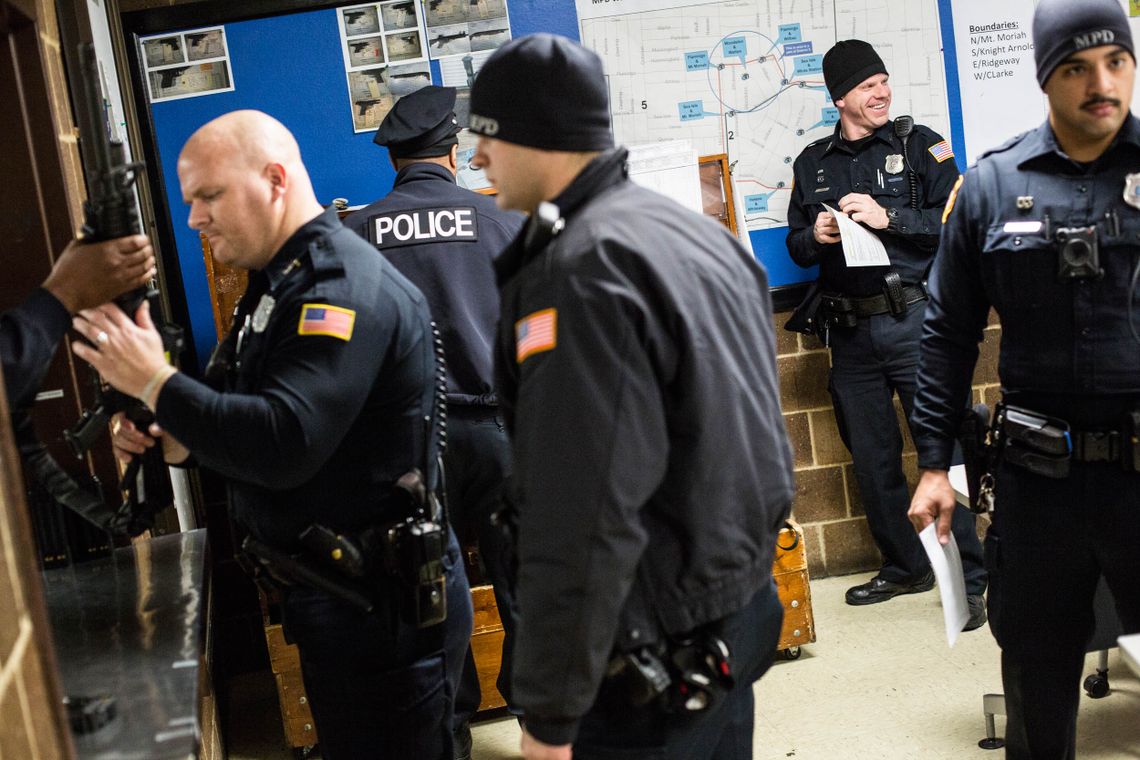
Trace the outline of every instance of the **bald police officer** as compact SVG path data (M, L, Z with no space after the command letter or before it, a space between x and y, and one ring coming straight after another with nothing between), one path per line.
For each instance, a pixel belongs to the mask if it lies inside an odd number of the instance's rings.
M397 175L390 194L347 217L344 224L368 240L425 294L442 336L447 363L448 445L445 456L448 504L457 533L476 535L483 564L492 583L505 632L499 690L510 703L509 667L514 628L513 600L509 590L509 560L505 537L489 520L499 504L500 487L510 468L509 449L493 385L491 352L500 306L492 262L521 228L523 215L499 210L491 198L456 186L458 124L454 111L455 89L429 86L401 98L382 122L373 141L386 148ZM466 654L455 705L456 759L469 758L471 741L468 722L480 703L480 685L468 642L458 643Z
M427 301L410 282L317 202L296 141L282 124L264 113L238 110L209 122L194 133L179 156L178 173L191 227L205 233L218 260L249 271L249 286L238 305L232 332L218 345L204 384L166 364L160 339L143 308L135 325L116 306L83 311L75 326L93 343L74 349L110 383L154 410L167 462L185 463L188 457L226 477L233 517L254 539L280 554L297 554L293 562L273 560L278 578L293 579L282 592L285 635L298 646L304 683L325 759L338 760L381 756L452 760L452 694L446 672L448 642L471 635L470 595L455 540L437 560L439 549L396 526L413 519L408 501L396 487L415 467L430 476L434 434L427 427L434 408L436 363ZM358 537L371 531L402 537L394 551L384 551L387 539L366 543L359 551L377 572L367 574L373 612L345 597L343 583L316 583L288 569L347 554L315 550L306 536ZM445 576L446 616L417 614L409 600L440 601L419 583L440 565ZM120 418L114 441L120 456L139 453L156 442ZM413 521L422 537L441 535L422 519ZM404 569L398 575L381 569L398 564Z

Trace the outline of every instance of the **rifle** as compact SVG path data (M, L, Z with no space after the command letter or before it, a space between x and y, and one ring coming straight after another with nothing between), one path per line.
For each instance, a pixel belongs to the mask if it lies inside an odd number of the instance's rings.
M79 118L79 138L85 161L88 190L81 239L87 242L99 242L139 233L140 225L135 206L133 186L144 166L141 162L126 162L123 142L110 139L94 48L89 42L78 46L82 87L75 95L76 112ZM123 502L113 514L104 504L100 510L88 498L80 500L60 479L62 472L46 452L37 460L36 471L49 479L41 480L55 498L100 527L115 533L137 535L150 527L156 514L174 501L160 445L131 460L122 477ZM63 436L78 459L82 459L105 429L114 414L121 412L143 431L154 421L154 415L143 403L108 386L93 371L94 403ZM157 301L158 292L152 283L116 297L115 302L131 319L144 301ZM159 319L159 328L168 354L175 357L182 347L182 330ZM161 316L161 308L154 308L151 312Z
M469 35L465 32L449 35L439 35L431 41L431 44L441 48L448 43L452 41L461 39Z

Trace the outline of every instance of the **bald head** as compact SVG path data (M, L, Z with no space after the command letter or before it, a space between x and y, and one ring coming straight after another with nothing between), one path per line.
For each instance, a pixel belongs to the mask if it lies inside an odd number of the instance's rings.
M267 162L281 163L287 166L300 166L303 173L299 147L294 137L282 123L265 113L253 110L241 110L225 114L200 127L189 139L183 149L180 160L193 159L203 154L224 155L226 160L240 162L248 167L259 168Z
M178 161L178 173L185 202L190 206L189 225L207 235L215 257L223 263L247 269L259 269L265 266L285 241L300 227L323 211L316 199L295 138L283 124L263 112L243 110L225 114L199 128L185 144Z

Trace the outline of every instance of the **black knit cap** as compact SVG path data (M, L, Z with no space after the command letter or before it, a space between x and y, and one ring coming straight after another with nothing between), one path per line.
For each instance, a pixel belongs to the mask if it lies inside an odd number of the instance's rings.
M851 39L839 41L827 51L823 59L823 70L825 83L833 101L841 99L856 86L868 78L876 74L888 74L887 70L881 58L870 44L861 40Z
M1106 45L1120 45L1135 59L1131 30L1123 9L1117 0L1040 0L1033 17L1032 32L1039 85L1043 88L1050 75L1068 57L1084 49Z
M614 142L610 121L607 86L601 60L595 53L564 37L541 32L515 39L500 48L484 62L472 86L469 128L472 132L516 144L546 150L573 151L598 151L613 148Z
M426 86L400 98L386 116L374 135L374 143L388 148L393 158L423 158L447 155L452 147L458 143L456 136L460 129L454 110L456 99L456 89L447 87Z

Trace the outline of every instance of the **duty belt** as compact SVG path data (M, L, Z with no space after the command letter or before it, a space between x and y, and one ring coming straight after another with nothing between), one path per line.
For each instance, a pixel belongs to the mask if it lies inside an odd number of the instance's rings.
M1002 455L1007 462L1047 477L1067 477L1070 461L1089 463L1104 462L1120 464L1125 471L1140 472L1140 412L1132 412L1120 429L1074 430L1062 419L1047 416L1024 408L1001 404L994 419L994 442L998 444Z
M890 303L885 293L864 298L850 298L856 317L869 317L891 312ZM918 302L927 299L927 293L923 285L904 285L902 291L906 307Z

